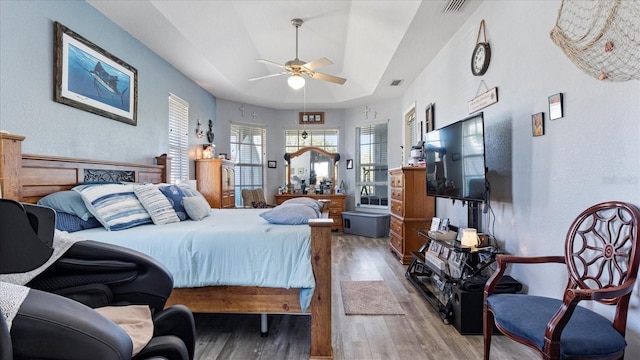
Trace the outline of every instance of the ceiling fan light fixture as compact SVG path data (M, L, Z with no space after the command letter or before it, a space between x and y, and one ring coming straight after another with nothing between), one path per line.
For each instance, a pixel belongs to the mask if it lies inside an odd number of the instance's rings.
M294 90L298 90L304 87L305 83L305 79L298 74L293 74L293 75L289 77L287 81L289 86Z

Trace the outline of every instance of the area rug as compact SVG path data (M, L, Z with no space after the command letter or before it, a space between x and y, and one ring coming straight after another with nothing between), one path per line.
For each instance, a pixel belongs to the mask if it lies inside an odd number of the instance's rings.
M346 315L404 315L404 311L384 281L341 281L341 289L344 308Z

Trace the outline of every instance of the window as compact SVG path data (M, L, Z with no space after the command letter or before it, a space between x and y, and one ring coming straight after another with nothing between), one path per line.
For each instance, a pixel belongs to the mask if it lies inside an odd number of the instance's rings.
M417 120L417 116L415 110L408 114L408 119L407 124L409 132L409 142L408 146L409 148L414 145L416 145L423 140L423 123Z
M334 129L303 130L285 130L285 153L293 153L304 147L312 146L320 148L331 153L338 153L338 130ZM306 139L303 138L303 132L307 133Z
M361 190L356 195L356 202L365 207L388 206L388 174L387 153L388 123L356 127L356 170L356 186Z
M235 190L236 206L243 206L242 201L241 190L246 189L264 188L263 174L265 147L266 129L257 125L237 124L232 124L231 129L230 146L231 150L230 159L235 162Z
M169 151L168 155L172 160L171 164L170 183L176 183L188 179L189 175L188 144L188 122L189 104L185 101L173 94L169 94Z

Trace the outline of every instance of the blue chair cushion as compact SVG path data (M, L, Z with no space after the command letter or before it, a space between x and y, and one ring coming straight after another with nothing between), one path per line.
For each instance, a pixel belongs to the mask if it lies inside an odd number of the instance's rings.
M505 330L517 336L528 340L535 344L539 349L543 349L546 325L561 306L563 302L558 299L520 294L495 294L487 297L487 303L493 310L496 324ZM626 345L624 337L613 328L611 321L600 315L581 306L577 306L570 320L562 333L561 340L561 359L567 359L580 355L596 355L600 356L615 353L624 349Z

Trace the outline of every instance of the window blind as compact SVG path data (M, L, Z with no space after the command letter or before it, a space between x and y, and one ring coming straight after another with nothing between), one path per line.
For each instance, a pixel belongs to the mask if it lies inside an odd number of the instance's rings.
M262 188L264 185L264 178L263 174L266 139L266 130L263 126L233 123L231 129L230 145L231 149L230 159L235 162L235 182L236 206L243 206L241 193L242 189L249 189Z
M383 206L388 206L380 202L380 199L387 198L388 194L388 162L387 158L388 124L386 123L357 127L356 130L356 186L360 187L360 192L357 196L357 202L364 205Z
M339 153L338 148L338 136L339 134L337 129L296 129L294 130L285 130L285 153L293 153L304 147L312 146L320 148L331 153ZM303 139L302 134L304 132L308 133L306 139Z
M188 123L189 103L173 94L169 94L169 152L168 154L171 159L171 166L170 183L176 183L188 179L189 174L188 149Z

